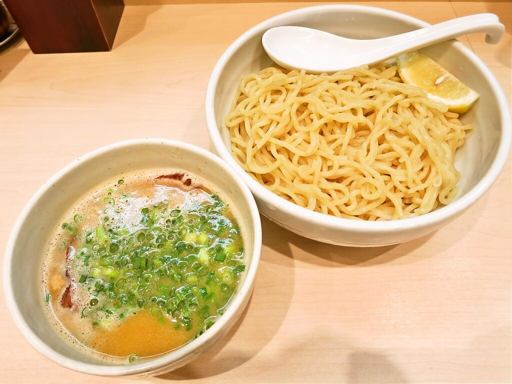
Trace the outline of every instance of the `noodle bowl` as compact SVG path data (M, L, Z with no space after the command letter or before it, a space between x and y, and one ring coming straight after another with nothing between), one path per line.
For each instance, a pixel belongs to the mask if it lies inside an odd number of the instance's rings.
M330 215L367 220L381 220L396 219L425 214L453 200L457 193L458 173L453 164L456 150L463 145L465 137L471 126L462 123L456 113L448 112L446 107L429 99L421 89L402 83L395 65L378 65L330 74L315 75L299 71L270 67L243 77L233 107L226 117L225 125L230 134L232 154L245 170L267 188L282 197L306 208Z

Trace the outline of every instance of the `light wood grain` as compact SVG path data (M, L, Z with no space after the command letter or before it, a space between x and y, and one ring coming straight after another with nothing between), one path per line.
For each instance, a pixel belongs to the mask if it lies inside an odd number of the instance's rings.
M329 246L303 239L265 220L263 256L253 297L244 316L228 337L192 364L161 378L133 379L139 382L231 382L442 383L503 383L512 382L512 180L510 163L489 193L459 219L433 235L411 243L376 249L353 249ZM25 202L48 177L78 155L113 141L139 137L158 136L183 140L208 148L203 107L204 92L212 66L228 44L247 28L272 15L309 4L303 3L221 3L127 6L112 53L33 56L24 42L0 55L0 248L4 249L10 228ZM512 3L378 2L374 5L404 12L432 23L483 10L498 13L509 29L500 46L485 45L480 34L462 39L489 65L510 97L511 93ZM0 308L0 383L108 383L111 379L90 377L61 368L34 351L16 329L2 302Z

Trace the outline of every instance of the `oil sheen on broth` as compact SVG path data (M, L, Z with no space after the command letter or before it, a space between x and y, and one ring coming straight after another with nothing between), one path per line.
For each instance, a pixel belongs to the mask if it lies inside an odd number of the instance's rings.
M223 312L238 284L245 267L241 231L228 205L200 180L183 172L160 170L126 175L91 193L72 207L50 244L43 271L44 297L48 312L62 332L77 344L102 357L132 359L157 355L179 347L207 330Z

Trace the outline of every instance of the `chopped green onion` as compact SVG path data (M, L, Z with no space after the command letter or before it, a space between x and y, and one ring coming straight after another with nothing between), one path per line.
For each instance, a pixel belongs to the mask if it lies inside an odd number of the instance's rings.
M226 257L226 254L222 248L219 248L218 250L217 248L214 258L215 261L221 262L225 261Z
M73 225L68 223L63 223L62 225L62 229L63 229L68 232L68 233L72 235L76 235L77 234L77 230L76 226Z
M196 335L208 328L226 305L236 288L240 273L244 271L243 252L238 225L230 216L226 216L226 206L217 196L191 208L176 207L170 208L168 202L159 203L139 208L140 224L135 230L118 225L111 213L122 214L133 195L122 195L114 188L105 195L106 206L95 227L82 228L82 218L75 215L73 220L76 225L65 223L62 227L69 232L81 232L75 239L77 252L73 262L81 287L90 293L89 304L82 313L94 325L108 326L140 310L145 310L162 320L166 316L172 316L178 328L197 329Z
M78 214L75 214L73 218L73 220L76 224L80 224L81 223L83 219L82 215Z
M101 245L103 243L107 240L107 236L104 228L101 224L100 226L96 227L95 234L96 234L96 238Z

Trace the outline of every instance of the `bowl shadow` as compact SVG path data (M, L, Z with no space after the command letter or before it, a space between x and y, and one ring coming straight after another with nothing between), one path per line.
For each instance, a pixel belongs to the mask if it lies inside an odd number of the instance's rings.
M267 238L265 243L271 248L287 257L309 264L313 264L326 267L367 266L388 263L405 255L412 250L428 241L432 234L409 243L377 247L350 247L333 245L320 242L300 236L280 226L266 218L262 218L262 225L266 232L272 233L272 236ZM299 252L293 252L294 249L299 249Z
M300 342L292 344L281 353L283 358L305 361L309 358L309 351L320 348L338 352L326 357L320 364L331 366L331 374L341 382L370 384L375 383L406 383L407 381L403 372L381 351L376 350L363 347L355 343L351 339L339 334L327 334L323 331L316 334L311 334L306 337Z
M252 371L242 380L238 376L235 382L262 383L305 382L318 382L317 371L329 370L330 377L333 382L362 383L368 384L379 383L405 383L409 381L403 369L399 366L382 349L369 348L354 342L354 340L341 334L333 334L319 328L316 328L294 339L289 345L270 356L262 356L258 363L258 371ZM322 359L316 362L314 367L307 369L301 368L310 366L318 356L318 352L324 350L333 351ZM290 370L283 361L293 361L295 368Z
M413 263L442 254L447 249L464 240L465 237L477 223L480 216L480 212L484 210L487 203L488 197L484 196L457 218L435 231L427 235L405 243L378 247L350 247L328 244L309 239L296 234L280 226L262 215L262 224L264 231L267 235L264 239L264 245L287 257L303 263L327 267L368 267L385 264L408 264Z

